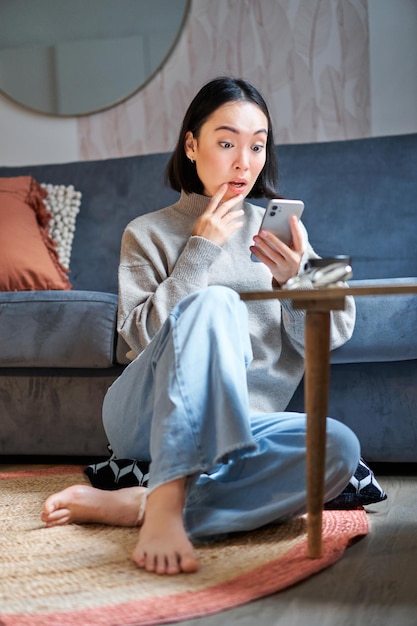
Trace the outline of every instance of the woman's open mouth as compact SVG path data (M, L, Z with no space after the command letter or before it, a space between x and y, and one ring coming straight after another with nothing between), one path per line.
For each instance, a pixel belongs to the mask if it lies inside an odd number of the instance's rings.
M242 181L231 181L228 183L230 187L231 187L237 191L242 191L246 186L246 182Z

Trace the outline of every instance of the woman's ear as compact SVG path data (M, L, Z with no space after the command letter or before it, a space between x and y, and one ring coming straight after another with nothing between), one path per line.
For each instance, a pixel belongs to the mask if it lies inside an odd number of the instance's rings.
M185 136L184 147L186 156L192 161L196 160L195 159L195 140L192 132L188 130Z

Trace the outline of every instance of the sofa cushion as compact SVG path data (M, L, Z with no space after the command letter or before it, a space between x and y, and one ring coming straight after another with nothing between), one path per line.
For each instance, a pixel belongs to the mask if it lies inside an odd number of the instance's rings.
M115 359L115 334L117 314L117 296L113 294L84 291L30 291L0 293L0 367L106 368L113 366Z
M417 275L417 257L414 252L417 244L417 230L414 226L416 210L417 186L416 165L417 133L407 135L390 136L280 146L278 152L280 168L280 192L284 197L302 199L306 206L303 215L303 222L309 234L310 243L320 256L329 257L339 254L346 254L352 257L354 279L389 278Z
M390 361L403 361L417 358L417 297L413 294L398 295L360 296L355 298L357 312L354 331L351 339L342 346L331 352L331 363L372 363ZM358 286L371 283L366 280L352 280L349 284ZM406 283L415 282L416 278L395 279L395 283ZM385 279L374 279L372 284L385 283Z
M34 179L28 176L0 179L0 289L6 291L54 289L61 290L66 290L71 288L65 269L60 262L55 245L49 233L50 212L46 208L43 201L48 194Z
M76 218L80 210L81 200L81 192L75 190L73 185L56 185L41 183L41 187L45 189L47 193L44 203L51 214L51 219L49 225L50 235L56 244L59 259L64 268L69 269L70 265L71 254L76 222Z
M40 182L55 185L73 185L82 195L82 207L78 216L71 254L71 272L70 279L74 289L81 290L96 290L111 293L117 293L118 286L117 271L120 258L120 247L123 232L128 223L139 215L151 212L174 203L178 198L178 193L164 184L164 173L170 154L165 153L117 158L93 161L80 161L72 163L56 163L43 165L10 167L0 167L0 176L17 176L29 174Z

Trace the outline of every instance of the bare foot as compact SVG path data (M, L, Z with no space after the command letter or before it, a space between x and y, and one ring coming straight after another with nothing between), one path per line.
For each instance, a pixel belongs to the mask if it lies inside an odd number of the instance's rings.
M171 575L183 572L194 572L198 569L198 565L192 544L189 539L184 528L183 521L184 491L185 481L181 479L160 486L151 493L147 500L145 518L139 534L139 540L133 552L132 558L139 567L151 572L161 575L166 574Z
M73 523L96 523L119 526L135 526L139 524L139 514L147 489L143 487L136 487L126 488L114 491L105 491L86 485L74 485L48 497L44 504L41 519L48 527Z

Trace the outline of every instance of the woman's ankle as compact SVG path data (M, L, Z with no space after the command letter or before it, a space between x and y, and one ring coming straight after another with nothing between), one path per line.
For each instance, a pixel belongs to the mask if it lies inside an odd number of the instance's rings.
M184 477L163 484L157 487L148 494L147 499L147 510L157 509L161 508L166 510L170 509L172 513L182 513L185 503L185 494L186 478Z

